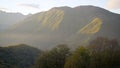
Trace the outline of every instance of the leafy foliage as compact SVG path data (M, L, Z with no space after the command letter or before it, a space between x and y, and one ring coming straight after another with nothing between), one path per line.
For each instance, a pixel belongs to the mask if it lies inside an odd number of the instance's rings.
M89 57L90 59L89 53L85 47L82 46L76 50L73 54L74 55L70 56L66 62L66 63L64 68L88 68L89 62L90 62Z
M63 68L64 66L64 65L66 58L69 54L69 48L65 45L60 45L56 47L49 51L47 51L40 56L38 61L36 65L36 68Z
M91 41L89 45L85 47L82 46L75 51L72 55L73 56L68 57L68 60L67 60L64 68L119 68L120 66L120 46L117 41L117 40L114 39L110 40L107 38L99 37L95 39L96 40Z
M46 51L42 51L37 49L24 44L21 44L17 46L4 47L0 47L0 68L33 68L120 68L120 45L119 45L117 40L113 39L104 38L102 37L98 37L89 43L88 46L81 46L77 48L77 49L71 52L69 48L65 44L59 45L50 50ZM35 61L36 59L36 63ZM41 56L38 56L39 55Z
M91 53L90 52L91 56L91 60L92 64L91 62L91 68L119 68L120 66L120 52L119 54L120 50L120 46L117 41L118 40L112 39L114 40L110 40L107 38L99 37L97 38L90 43L88 47L88 49L89 49Z

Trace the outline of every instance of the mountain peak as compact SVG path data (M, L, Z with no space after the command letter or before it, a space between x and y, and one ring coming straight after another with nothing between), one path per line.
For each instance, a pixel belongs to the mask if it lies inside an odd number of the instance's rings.
M82 5L84 6L80 6L74 7L74 9L78 9L87 10L92 10L95 11L93 10L101 11L101 12L106 10L107 12L109 11L105 9L97 6L89 5Z
M0 40L4 41L13 40L14 42L11 42L9 43L11 44L15 42L19 43L27 43L36 45L36 47L44 48L45 49L49 47L49 48L53 47L53 45L64 43L69 44L73 44L74 42L79 44L85 40L85 41L96 37L97 36L101 36L112 37L116 38L120 40L119 38L118 38L120 34L119 29L119 23L120 15L116 14L113 13L103 9L99 7L93 6L89 6L89 5L87 6L80 6L72 8L70 7L65 6L61 7L56 7L51 9L51 10L34 14L31 16L25 19L12 27L8 29L8 34L6 30L6 34L1 35ZM7 43L2 43L3 46L3 44L5 45ZM75 33L79 32L78 33L78 34ZM10 35L9 33L10 31Z
M76 8L81 8L83 7L86 8L84 7L89 8L101 8L96 6L90 5L80 5L82 6L73 7Z
M50 10L54 9L65 10L70 9L72 8L67 6L64 6L60 7L55 7Z
M73 7L74 8L66 6L59 7L55 7L49 10L51 10L56 9L65 11L69 11L76 10L84 11L95 12L93 11L99 12L103 12L101 13L107 12L111 12L103 8L97 6L89 5L79 5L81 6Z
M87 9L94 9L92 8L96 9L95 8L103 9L103 8L91 5L81 5L79 6L73 7L73 9L77 9L75 8L80 9L82 8ZM62 10L67 9L72 9L72 7L67 6L64 6L60 7L55 7L51 9L64 9Z

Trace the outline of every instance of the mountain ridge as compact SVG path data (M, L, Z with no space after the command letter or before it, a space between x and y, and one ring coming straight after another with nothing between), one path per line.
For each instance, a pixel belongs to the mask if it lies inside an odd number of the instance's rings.
M17 22L22 20L25 19L26 16L20 13L14 13L2 11L0 11L0 30L1 30L5 29L9 27Z
M6 37L10 39L6 39L10 42L7 43L12 43L16 42L17 43L34 44L37 45L34 47L46 48L50 48L58 44L64 43L68 44L72 43L73 44L73 42L77 44L74 44L75 45L82 43L82 42L90 37L90 39L94 38L98 36L103 36L113 38L115 38L119 40L120 36L119 26L120 18L120 14L116 14L104 9L92 6L82 6L73 8L67 7L56 7L44 12L41 12L30 16L25 19L19 23L18 24L15 28L12 27L6 31L6 34L2 35L1 35L4 40ZM77 34L78 31L95 19L96 18L98 18L102 20L102 24L99 31L98 32L91 35L87 34ZM6 35L9 34L9 37ZM90 24L89 26L92 28ZM5 40L2 41L5 42ZM13 39L14 41L14 42L12 41ZM96 20L95 22L97 22Z

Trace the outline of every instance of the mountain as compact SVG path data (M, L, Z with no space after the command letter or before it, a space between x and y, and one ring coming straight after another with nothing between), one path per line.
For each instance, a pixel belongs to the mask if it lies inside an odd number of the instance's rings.
M24 19L26 16L22 14L18 13L9 13L2 11L0 11L0 30L5 29L14 24L17 22L18 22Z
M35 47L38 47L42 49L50 48L58 44L63 44L63 43L72 45L69 47L75 47L78 45L86 44L88 42L92 39L98 37L96 36L101 36L105 37L118 39L119 42L120 40L120 33L119 29L120 21L120 14L116 14L109 11L105 9L99 7L93 6L79 6L74 8L68 7L64 6L66 7L56 7L44 12L42 12L32 15L28 17L22 21L14 25L3 33L2 32L0 36L1 40L0 43L1 45L19 43L23 43L28 44L35 45ZM76 46L73 46L74 45Z
M35 62L37 57L41 54L42 51L36 48L23 44L20 44L18 45L6 47L0 47L0 68L2 67L3 68L28 68L33 65L34 65Z

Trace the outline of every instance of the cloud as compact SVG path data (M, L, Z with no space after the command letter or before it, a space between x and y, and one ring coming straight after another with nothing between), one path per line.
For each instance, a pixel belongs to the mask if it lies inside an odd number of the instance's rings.
M108 0L107 4L106 5L107 8L110 9L120 9L120 0Z
M21 4L17 4L17 6L28 8L36 9L40 9L38 4L29 4L19 3Z
M0 6L0 10L5 11L9 11L9 9L5 8Z

